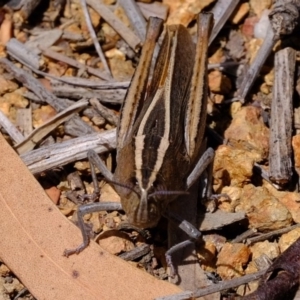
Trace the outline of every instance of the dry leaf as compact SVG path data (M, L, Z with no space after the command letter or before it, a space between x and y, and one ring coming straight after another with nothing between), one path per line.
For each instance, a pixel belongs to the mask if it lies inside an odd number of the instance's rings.
M66 219L48 197L44 191L14 151L0 135L1 169L2 179L0 183L0 234L1 238L0 249L0 257L37 299L51 300L98 299L152 299L156 297L179 292L179 288L168 283L156 279L150 275L135 268L104 250L93 242L82 253L67 258L62 255L65 248L77 246L81 241L82 237L78 228Z

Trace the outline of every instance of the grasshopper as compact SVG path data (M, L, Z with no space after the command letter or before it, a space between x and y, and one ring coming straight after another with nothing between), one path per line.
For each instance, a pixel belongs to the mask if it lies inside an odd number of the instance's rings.
M162 30L163 21L158 18L150 18L147 30L146 40L142 49L140 61L137 67L126 95L122 109L117 134L117 164L114 174L108 171L104 163L94 151L88 151L88 157L91 163L91 172L95 173L94 164L100 170L107 181L112 183L116 191L121 196L121 203L92 203L81 206L78 210L78 221L83 237L83 243L75 249L65 250L64 255L68 255L81 252L89 244L89 239L84 229L83 215L94 211L123 209L128 217L128 222L139 228L148 228L156 226L162 215L172 216L168 210L168 204L181 194L186 193L212 161L214 156L214 151L210 148L203 152L204 137L207 109L207 48L213 21L213 15L205 12L198 15L198 25L197 42L195 46L187 29L181 25L166 26L164 38L157 58L151 80L149 77L154 50ZM200 232L187 222L181 222L182 229L195 238L200 237ZM98 186L94 176L95 193L99 193Z

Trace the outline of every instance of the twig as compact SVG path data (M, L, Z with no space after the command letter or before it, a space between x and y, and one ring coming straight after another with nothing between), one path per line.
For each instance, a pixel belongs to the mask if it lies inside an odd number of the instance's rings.
M25 139L15 146L15 148L19 154L21 154L31 150L36 146L36 144L40 142L42 138L43 138L62 123L66 121L67 119L71 118L71 116L83 109L88 103L89 102L83 100L75 103L73 105L62 111L41 126L39 127L35 130L28 136Z
M266 273L267 269L254 273L237 278L212 285L206 288L200 289L196 291L192 292L188 292L188 291L182 293L157 298L154 300L182 300L191 298L195 298L200 297L229 289L234 288L247 283L258 279Z
M37 96L44 100L58 111L61 111L68 107L68 104L59 99L47 90L38 80L22 69L17 67L6 58L1 58L0 63L7 71L13 74L16 79L22 83L29 89L34 92ZM70 119L65 125L65 131L73 135L74 133L80 135L86 134L94 132L94 129L75 115L75 116Z
M145 20L139 7L135 1L133 0L119 0L118 2L119 4L124 10L126 14L130 21L132 28L142 41L146 40L145 39L146 33L146 27L147 25Z
M20 42L16 39L12 38L7 42L6 47L8 54L19 61L27 63L27 64L36 69L39 69L40 65L40 59L38 55L28 47L24 44Z
M104 68L109 75L110 76L112 76L108 65L103 52L99 43L92 24L88 10L86 3L86 0L80 0L80 1L83 11L85 18L86 23L92 39L96 50L102 63L104 67Z
M120 254L119 257L127 261L132 261L139 258L140 257L145 255L149 253L151 250L149 246L150 245L144 244L142 246L136 247L130 251Z
M279 37L283 35L287 35L292 33L299 22L299 18L300 2L299 0L276 0L272 10L269 15L270 20L276 37L280 38Z
M60 111L67 107L66 106L66 105L43 87L39 81L24 70L15 66L12 62L5 58L0 58L0 62L7 71L13 74L14 78L21 82L22 83L29 89L33 91L37 96L43 99L50 105L56 109L58 111Z
M91 100L90 98L90 103L102 117L104 117L107 121L113 125L117 126L119 122L119 118L112 112L107 108L102 105L96 98L92 98Z
M85 87L96 89L127 89L130 83L130 81L115 82L113 81L103 82L86 79L82 78L74 77L66 77L68 76L58 77L54 76L47 73L41 72L40 71L36 72L36 70L32 70L37 73L46 77L49 77L55 80L59 81L76 86L80 86Z
M214 15L214 25L209 41L209 45L210 45L224 25L240 1L238 0L219 0L215 5L212 10L212 12Z
M262 234L258 236L246 239L246 243L249 245L256 243L260 241L263 241L271 238L275 236L281 235L285 233L289 232L296 228L299 228L300 226L300 224L298 224L285 228L273 231L268 233Z
M18 143L22 141L24 138L24 137L21 132L17 129L5 115L0 109L0 125L3 127L14 142Z
M71 66L75 67L79 69L83 69L85 70L92 75L96 76L102 79L109 80L109 77L103 72L99 71L99 70L83 64L62 54L57 52L50 49L48 49L42 48L42 51L43 55L44 55L51 58L65 63Z
M101 0L87 0L87 4L91 6L94 10L98 12L101 17L114 29L119 33L119 34L135 52L139 49L141 44L141 40L123 23L113 14L107 6L103 4Z
M98 153L103 153L115 149L116 145L116 129L111 129L113 130L108 130L102 133L95 133L80 137L69 140L61 143L57 143L46 147L33 150L19 156L28 167L31 172L35 174L48 170L55 167L62 166L74 161L83 159L87 158L87 154L88 150L94 150Z
M247 239L248 237L252 236L257 233L257 230L252 228L245 231L245 232L238 236L230 242L233 243L239 243Z
M27 19L38 5L41 1L42 0L29 0L25 1L17 1L17 4L16 1L9 1L8 5L13 9L16 10L20 10L22 11L22 15L24 19Z
M292 155L292 147L291 143L292 139L293 104L294 82L294 76L296 60L296 51L291 48L286 48L275 53L275 79L273 87L273 96L271 106L271 127L270 138L269 167L270 179L277 184L282 185L290 181L293 173L291 157Z
M264 63L268 57L271 52L273 47L277 41L279 39L276 39L275 34L272 28L271 24L268 25L267 31L268 33L265 38L262 45L259 50L253 62L245 75L241 85L237 92L236 98L240 99L240 100L243 104L247 95L259 73Z
M52 90L55 95L59 97L62 97L74 99L79 99L84 97L88 98L92 98L94 97L98 99L103 103L117 104L118 105L122 104L126 93L126 89L106 90L95 90L95 91L73 86L65 85L60 85L56 86L53 86Z
M292 33L299 21L300 0L277 0L272 10L269 15L270 23L267 29L268 33L264 41L247 73L244 77L243 81L237 93L237 98L242 102L244 102L247 95L263 65L272 50L273 47L280 37L284 35L288 35Z

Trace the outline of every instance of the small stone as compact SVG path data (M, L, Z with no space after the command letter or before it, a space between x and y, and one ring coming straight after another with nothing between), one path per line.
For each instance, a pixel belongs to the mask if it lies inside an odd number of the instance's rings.
M9 275L11 271L10 270L5 264L1 264L0 267L0 276L4 277Z
M201 265L202 269L208 272L212 272L215 271L215 266L216 260L215 255L216 257L217 252L216 248L214 244L210 242L205 242L205 244L198 248L197 255Z
M34 128L36 128L42 125L53 117L58 113L56 111L52 106L48 105L44 105L39 108L33 111L33 124Z
M242 276L244 273L244 267L248 262L250 258L251 252L249 248L245 245L241 243L233 243L235 244L226 243L223 247L218 256L217 261L217 273L221 276L223 280L226 280Z
M266 95L269 95L271 91L271 87L266 84L268 83L263 83L260 87L260 92L261 92Z
M272 4L272 0L250 0L250 4L251 8L257 16L260 16L265 9L269 9L270 8Z
M288 209L292 216L294 222L296 223L300 223L300 194L295 192L278 191L278 190L274 188L270 183L264 182L264 186L268 189L270 193L274 196Z
M130 80L134 72L134 67L133 69L131 61L126 60L117 58L118 57L115 57L109 60L110 68L114 78L117 80L122 81Z
M53 202L56 206L58 203L60 198L61 192L56 186L53 186L53 187L46 189L45 190L45 191L48 196Z
M244 17L249 13L250 7L248 3L243 3L239 4L230 18L230 19L233 24L239 24Z
M293 152L294 154L295 168L299 176L300 172L300 134L293 136L292 141Z
M254 30L255 26L259 21L259 18L256 16L252 17L250 17L244 20L246 21L243 23L241 31L242 31L242 34L248 38L252 38L254 34Z
M17 293L23 289L24 287L19 281L17 278L13 278L12 282L5 282L4 281L3 286L9 295L10 294Z
M229 78L224 75L218 70L213 70L215 71L211 71L208 75L208 79L210 91L214 93L227 94L231 89L231 83L229 79Z
M14 82L6 79L1 76L0 77L0 95L4 95L2 94L15 91L18 87L18 85Z
M268 16L270 12L270 11L266 9L262 12L260 20L255 24L254 29L254 37L257 38L261 39L265 39L268 33L268 29L270 25L270 21Z
M240 204L236 207L236 211L244 211L248 217L249 223L249 227L257 229L262 232L268 232L274 230L280 229L292 225L292 217L290 213L285 206L264 187L256 187L251 184L244 187L241 195Z
M226 198L227 197L220 198L220 200L218 202L218 208L224 211L229 212L233 212L235 211L235 207L240 203L240 199L242 191L242 188L233 186L224 186L220 193L229 196Z
M117 230L109 230L111 231L107 231L101 235L99 241L98 240L99 245L112 254L116 255L122 253L122 252L126 252L131 250L134 249L134 244L128 239L128 235L124 233Z
M212 97L212 101L216 104L221 104L224 100L224 95L216 94L215 93Z
M272 260L279 256L280 253L278 244L276 243L272 243L268 241L264 241L262 242L258 242L251 246L250 249L252 253L252 260L254 260L262 256L262 255L266 255Z
M119 202L120 204L120 197L113 188L110 184L105 184L105 185L101 187L101 193L99 201L102 202Z
M9 93L5 93L5 95L3 97L5 100L6 101L11 103L14 107L19 108L25 108L28 106L29 102L23 95L25 88L21 88Z
M281 253L283 252L297 240L300 236L300 228L296 228L291 231L287 233L282 235L279 240L278 243Z
M269 149L269 130L264 123L261 113L262 113L262 109L252 106L247 106L245 107L241 107L240 110L233 115L233 119L231 123L227 129L224 134L226 139L228 139L230 143L234 143L234 147L257 153L260 156L256 162L264 159L268 159Z
M288 209L292 216L294 222L296 223L300 223L300 197L299 193L286 192L283 196L278 198L279 201Z
M215 157L213 166L214 182L214 191L218 194L224 186L230 186L241 187L250 182L252 174L254 164L257 158L257 154L250 152L237 149L224 145L218 147L215 153Z
M180 1L168 0L164 0L162 4L168 5L169 9L169 16L167 22L167 24L182 24L186 26L193 20L194 16L200 12L203 8L209 5L214 2L216 1L214 0L203 0L199 1L191 0Z

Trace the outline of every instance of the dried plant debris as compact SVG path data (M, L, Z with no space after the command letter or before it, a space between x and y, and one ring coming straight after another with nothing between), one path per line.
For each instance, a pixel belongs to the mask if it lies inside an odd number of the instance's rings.
M90 237L107 250L161 280L168 280L189 291L176 295L166 295L163 299L187 299L194 296L203 299L284 299L295 299L299 281L300 195L299 188L300 164L299 65L298 67L300 0L263 0L226 1L220 0L158 1L73 0L21 1L2 1L0 11L0 131L38 180L49 197L66 217L76 224L78 206L99 201L104 203L115 201L120 208L120 197L98 168L91 167L87 159L88 150L93 150L100 154L108 170L113 173L116 166L116 134L120 117L120 111L133 75L140 60L150 15L161 18L168 24L184 24L192 36L196 37L196 15L201 11L212 11L215 15L215 22L209 42L207 76L209 91L207 107L207 146L215 149L214 162L201 177L199 188L195 188L197 208L193 208L197 230L201 230L201 236L186 247L182 258L173 257L181 277L171 280L165 255L178 224L168 224L164 217L155 228L139 228L129 224L123 211L105 211L88 213L84 219ZM5 264L5 257L1 257L0 272L0 299L34 299ZM182 204L177 214L189 207L186 203L193 195L182 195ZM154 51L155 58L163 41L160 37ZM214 193L209 197L202 196L210 194L210 184ZM151 73L156 81L153 65ZM97 181L91 178L94 171ZM99 200L95 195L99 188ZM148 82L150 93L153 86Z

